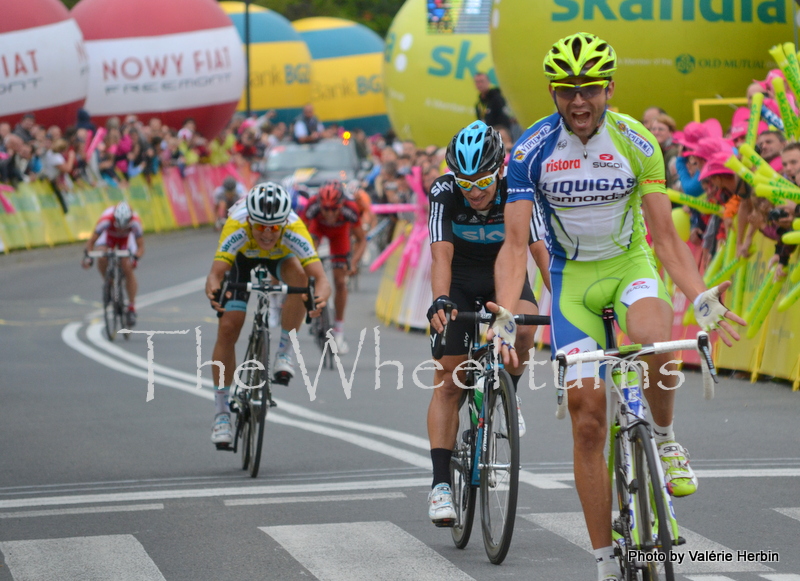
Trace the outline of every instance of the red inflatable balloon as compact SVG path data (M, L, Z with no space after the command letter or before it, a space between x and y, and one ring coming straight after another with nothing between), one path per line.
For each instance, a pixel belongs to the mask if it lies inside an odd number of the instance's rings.
M83 31L90 64L89 89L85 107L95 121L101 123L110 116L136 114L144 121L157 116L170 127L180 127L186 118L192 117L203 136L213 137L225 126L234 112L243 90L245 78L244 55L240 38L230 19L213 0L81 0L71 12Z
M89 67L82 34L77 24L60 0L26 0L22 2L4 2L0 22L0 120L14 124L26 113L34 113L38 124L67 126L75 123L77 110L82 106L87 94Z

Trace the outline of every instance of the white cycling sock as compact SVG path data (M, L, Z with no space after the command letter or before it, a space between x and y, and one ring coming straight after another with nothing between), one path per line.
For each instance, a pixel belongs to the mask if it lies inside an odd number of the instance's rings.
M620 569L615 557L613 546L593 550L595 556L598 570L598 581L608 581L611 579L615 579L619 580Z
M221 387L215 386L214 390L215 398L215 414L224 413L230 412L228 397L230 388L228 387Z
M673 427L673 423L670 423L669 426L663 427L654 422L652 423L654 438L657 446L665 442L671 441L675 441L675 439Z
M281 332L278 349L278 353L290 354L291 347L292 345L290 337L290 330L281 329Z

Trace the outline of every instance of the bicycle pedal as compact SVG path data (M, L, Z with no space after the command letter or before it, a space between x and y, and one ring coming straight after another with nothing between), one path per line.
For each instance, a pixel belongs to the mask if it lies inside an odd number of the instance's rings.
M274 376L273 380L273 384L284 385L282 386L287 386L292 376L291 374L281 371L283 372L277 372Z
M454 528L456 523L455 519L441 519L443 520L433 521L433 524L438 528Z
M233 449L229 443L216 443L215 445L217 450L226 451L233 451Z
M681 536L678 536L677 540L673 542L673 545L677 546L684 545L686 542L685 538Z
M269 407L276 407L278 406L277 402L270 398L269 401Z

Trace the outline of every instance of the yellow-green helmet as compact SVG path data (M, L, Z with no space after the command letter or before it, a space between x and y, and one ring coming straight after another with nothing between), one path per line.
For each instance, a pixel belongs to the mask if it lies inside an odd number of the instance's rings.
M566 37L556 42L544 58L543 67L545 76L551 81L561 80L570 77L584 76L596 78L610 78L616 70L617 61L615 52L609 44L593 34L580 32Z

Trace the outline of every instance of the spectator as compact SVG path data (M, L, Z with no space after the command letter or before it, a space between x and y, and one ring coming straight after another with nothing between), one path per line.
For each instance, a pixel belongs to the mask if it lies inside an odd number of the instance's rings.
M495 128L504 127L511 130L513 123L506 102L499 87L492 87L486 73L479 72L474 75L474 83L478 93L478 100L475 106L476 118Z
M77 122L75 127L79 129L85 129L93 132L94 133L97 129L95 124L91 120L89 113L84 109L82 108L77 111Z
M15 133L11 133L5 137L3 144L7 157L0 161L0 181L13 185L17 184L23 180L27 163L21 156L24 141Z
M431 164L423 170L422 178L423 188L426 195L430 195L430 189L433 183L441 174L441 173L437 165Z
M13 132L21 138L26 144L34 139L32 132L35 125L35 115L32 113L26 113L15 127Z
M783 175L797 185L800 172L800 143L790 143L784 147L781 153L781 157L783 166Z
M680 147L678 144L673 142L673 137L676 127L675 121L667 114L659 114L651 123L649 128L657 140L661 148L663 155L666 174L666 186L672 189L678 180L676 165L676 159L679 153Z
M11 133L11 129L10 124L6 122L2 122L0 125L0 153L6 153L5 145L4 142L6 137Z
M642 118L642 123L646 128L652 132L652 123L657 119L659 115L666 115L667 113L664 109L655 106L651 106L646 109L643 113Z
M782 132L775 130L770 130L762 132L758 135L756 143L756 149L764 160L774 169L779 173L783 172L783 168L780 154L784 147L786 140Z
M314 108L312 104L308 102L303 109L303 113L296 118L294 122L293 133L294 140L299 143L315 143L320 140L325 129L323 125L314 114Z
M43 154L42 163L41 175L50 182L57 197L64 213L68 213L68 206L66 200L66 192L71 191L72 184L69 176L73 169L75 162L75 151L69 150L69 143L65 140L60 138L53 141L51 147Z

